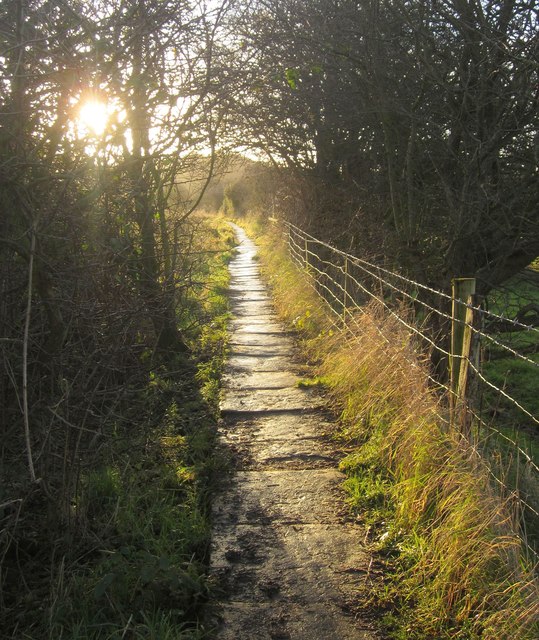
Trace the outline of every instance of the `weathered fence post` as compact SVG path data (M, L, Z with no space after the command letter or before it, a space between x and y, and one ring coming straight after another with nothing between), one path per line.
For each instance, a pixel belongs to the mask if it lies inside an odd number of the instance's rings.
M304 255L305 268L308 269L309 265L308 245L308 241L306 237L304 235L304 251L305 257Z
M468 378L468 372L472 343L472 329L474 321L474 312L471 307L474 299L476 280L472 278L457 278L452 280L452 318L450 359L449 363L450 369L450 423L453 428L458 423L463 432L467 431L465 416L466 398L466 389Z
M349 257L345 256L344 269L344 282L343 287L344 291L343 296L343 327L346 328L347 318L346 319L347 309L348 287L348 258Z
M287 235L287 241L288 255L292 258L293 258L292 247L291 249L292 242L291 237L292 231L290 225L287 225L288 234Z

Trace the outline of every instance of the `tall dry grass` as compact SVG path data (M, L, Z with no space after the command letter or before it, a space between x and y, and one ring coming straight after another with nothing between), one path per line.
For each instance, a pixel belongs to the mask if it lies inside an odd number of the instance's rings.
M346 331L337 330L324 302L315 294L308 276L298 270L288 258L278 230L266 230L260 238L263 268L271 285L279 313L301 330L306 349L321 363L319 368L342 415L342 431L357 444L357 450L344 465L351 473L384 475L388 504L392 505L390 521L386 521L382 544L398 552L394 580L385 595L402 604L401 611L407 622L396 633L398 637L504 640L530 640L539 638L539 590L536 575L525 559L512 511L491 485L487 471L475 449L464 438L449 429L444 417L445 409L428 384L426 363L403 326L374 305L357 312Z

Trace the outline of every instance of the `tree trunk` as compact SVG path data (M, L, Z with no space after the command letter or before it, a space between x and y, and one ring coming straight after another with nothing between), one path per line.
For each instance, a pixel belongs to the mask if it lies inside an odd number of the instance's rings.
M179 352L186 352L187 348L177 326L174 303L174 291L160 282L160 267L157 256L154 213L156 213L154 201L157 197L148 183L148 177L151 173L147 164L151 162L150 124L148 114L149 97L145 88L147 80L143 71L144 35L138 35L135 39L135 46L133 50L133 67L131 83L133 89L131 107L129 114L133 145L130 176L133 195L134 217L140 229L139 283L156 335L156 350L161 356ZM139 33L143 33L142 27Z

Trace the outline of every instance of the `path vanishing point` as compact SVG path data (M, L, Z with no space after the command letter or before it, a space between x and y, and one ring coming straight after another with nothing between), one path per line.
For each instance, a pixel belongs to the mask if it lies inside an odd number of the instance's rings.
M369 557L362 544L364 531L347 518L340 486L344 478L337 468L337 457L325 433L332 429L320 398L307 389L298 388L293 355L293 341L276 318L267 290L260 277L255 246L242 229L234 225L239 243L237 255L230 264L232 314L230 351L221 406L223 420L219 431L222 444L232 449L235 470L230 481L216 499L213 511L213 538L210 574L222 599L216 604L217 638L221 640L374 640L378 637L370 624L353 613L358 593L368 579Z

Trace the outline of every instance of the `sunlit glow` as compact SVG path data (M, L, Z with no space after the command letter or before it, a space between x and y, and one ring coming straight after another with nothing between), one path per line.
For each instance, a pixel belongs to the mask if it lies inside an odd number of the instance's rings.
M100 135L104 133L109 119L109 109L107 103L94 99L83 101L79 109L79 126L87 131L96 135Z

